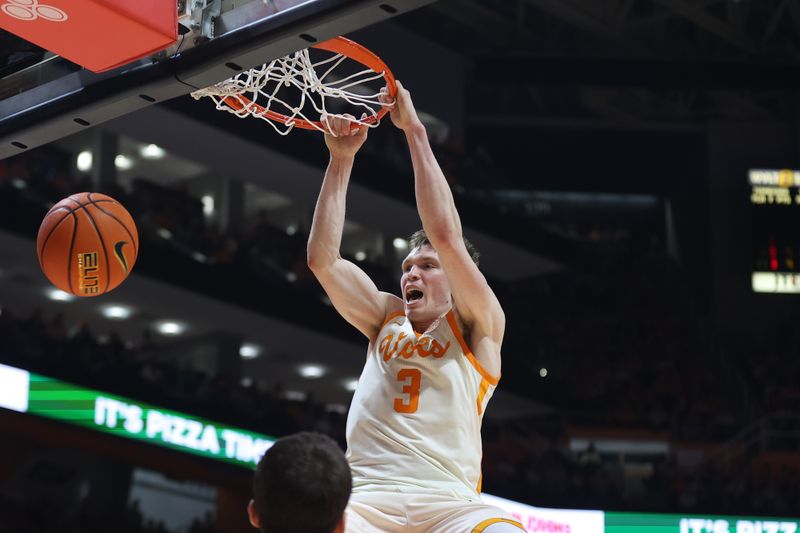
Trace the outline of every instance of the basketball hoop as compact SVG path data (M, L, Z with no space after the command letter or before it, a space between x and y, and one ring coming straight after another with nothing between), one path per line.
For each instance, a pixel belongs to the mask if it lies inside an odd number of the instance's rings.
M210 97L215 103L216 109L229 112L241 118L254 117L267 120L280 135L286 135L295 127L326 132L327 128L321 121L308 118L311 113L321 116L343 116L345 113L331 113L328 107L345 105L351 108L351 115L358 117L353 122L362 126L375 127L389 110L379 102L380 90L373 86L379 82L388 89L388 93L393 99L396 93L394 76L384 62L368 49L353 41L341 36L315 45L311 49L331 53L332 56L313 62L308 49L302 50L241 73L220 83L191 93L194 98ZM361 69L353 73L333 74L347 59ZM300 97L293 106L282 93L288 88L300 90ZM332 104L325 99L335 99L336 105Z

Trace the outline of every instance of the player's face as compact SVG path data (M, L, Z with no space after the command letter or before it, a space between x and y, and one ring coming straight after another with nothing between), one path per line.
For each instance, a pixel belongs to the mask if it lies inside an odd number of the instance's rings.
M434 320L451 308L452 302L450 287L439 259L438 253L429 245L424 245L411 251L402 263L401 292L403 298L405 314L412 320Z

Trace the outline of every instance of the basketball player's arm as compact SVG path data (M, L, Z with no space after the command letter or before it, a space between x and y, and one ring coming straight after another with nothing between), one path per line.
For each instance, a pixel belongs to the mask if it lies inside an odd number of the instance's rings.
M464 244L461 223L450 188L430 146L424 126L418 118L408 91L398 83L397 101L392 111L392 120L406 135L415 174L415 192L418 212L427 236L439 256L452 290L455 306L462 319L471 330L472 350L492 361L481 361L493 375L499 374L499 356L505 325L505 316L496 296L472 259Z
M399 300L396 296L379 291L374 283L363 270L353 263L341 257L340 248L345 218L346 194L355 155L366 138L367 128L351 132L349 122L332 118L329 126L336 135L325 134L330 153L330 159L315 209L307 249L308 265L341 316L372 341L377 335L393 299Z

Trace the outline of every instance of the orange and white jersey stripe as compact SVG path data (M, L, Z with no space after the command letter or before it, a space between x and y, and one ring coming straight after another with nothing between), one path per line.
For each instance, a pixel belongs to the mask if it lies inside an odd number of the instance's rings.
M406 492L448 494L470 500L476 499L480 491L482 446L480 431L483 415L499 379L489 374L474 358L459 329L452 309L423 334L416 333L404 313L389 314L374 343L370 345L366 361L349 412L347 423L347 457L353 473L354 491L387 490Z

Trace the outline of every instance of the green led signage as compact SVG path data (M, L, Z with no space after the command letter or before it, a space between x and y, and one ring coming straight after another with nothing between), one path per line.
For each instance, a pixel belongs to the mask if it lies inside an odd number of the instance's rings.
M750 533L797 533L800 522L791 519L775 518L760 518L717 516L693 516L605 512L605 533Z
M95 391L47 377L0 365L0 382L4 383L5 394L0 394L0 407L58 420L97 431L152 444L245 467L254 468L261 456L274 443L274 438L212 422L198 417L179 413L122 397Z

